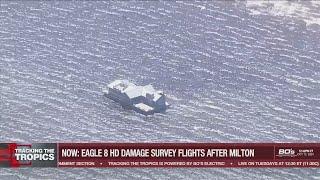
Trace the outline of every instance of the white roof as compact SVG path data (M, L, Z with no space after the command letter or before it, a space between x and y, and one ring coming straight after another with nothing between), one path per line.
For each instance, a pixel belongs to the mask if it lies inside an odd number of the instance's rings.
M130 86L132 87L128 87L125 91L125 93L129 96L127 97L132 98L137 97L142 95L143 87L141 86Z
M143 103L137 103L139 104L135 104L134 106L142 110L147 112L152 110L155 109Z
M156 91L155 90L152 85L147 85L143 87L143 91L146 93L148 93L152 94Z
M158 91L158 92L155 93L153 100L156 101L160 98L162 97L163 93Z
M123 92L125 90L129 87L134 87L136 86L132 83L131 83L127 80L115 80L115 81L109 84L108 87L111 88L117 89Z
M141 86L137 86L127 80L115 80L115 81L109 84L108 87L110 88L117 89L124 93L126 93L129 98L133 98L141 96L146 97L148 94L153 95L151 96L153 101L156 101L163 96L163 93L160 91L156 91L153 87L152 85Z

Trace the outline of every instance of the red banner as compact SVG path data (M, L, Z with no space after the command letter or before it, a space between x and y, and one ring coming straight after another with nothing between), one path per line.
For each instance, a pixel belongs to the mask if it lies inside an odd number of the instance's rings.
M319 167L320 159L320 143L223 143L38 143L28 144L6 143L0 143L0 167L101 167L181 167L246 167Z
M295 143L254 143L250 144L246 143L69 143L58 143L58 167L319 167L320 159L320 143L305 143L301 144Z

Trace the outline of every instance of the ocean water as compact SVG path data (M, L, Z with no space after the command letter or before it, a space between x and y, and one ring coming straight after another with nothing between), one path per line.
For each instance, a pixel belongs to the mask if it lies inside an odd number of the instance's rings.
M195 2L191 1L174 2L159 1L0 1L0 122L1 142L260 142L320 142L320 46L319 3L303 2L293 4L271 4L265 5L242 2L220 1ZM320 170L316 169L183 169L134 169L0 169L0 179L147 179L320 179ZM103 96L102 88L115 79L127 79L137 84L153 84L155 88L165 92L172 107L164 114L157 114L148 117L123 109L117 104Z

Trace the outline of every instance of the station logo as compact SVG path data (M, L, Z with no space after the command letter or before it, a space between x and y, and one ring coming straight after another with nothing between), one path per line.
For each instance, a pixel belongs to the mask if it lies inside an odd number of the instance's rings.
M304 158L302 159L310 158L314 158L315 156L315 149L312 147L308 148L304 147L288 147L284 148L280 148L276 149L276 156L282 158L300 158L298 159Z
M295 157L296 156L295 151L294 149L290 148L282 149L282 148L278 150L278 154L275 156L282 157Z

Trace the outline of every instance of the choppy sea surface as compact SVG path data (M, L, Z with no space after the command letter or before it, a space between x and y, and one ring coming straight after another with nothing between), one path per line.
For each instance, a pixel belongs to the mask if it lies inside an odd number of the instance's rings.
M275 4L222 1L195 2L191 1L173 2L161 1L0 1L0 142L320 142L320 24L320 4L310 1ZM177 179L320 179L320 169L189 169L0 169L0 179ZM137 84L153 84L155 88L165 92L172 107L165 113L146 117L135 112L122 109L119 105L104 97L101 89L115 79L127 79Z

